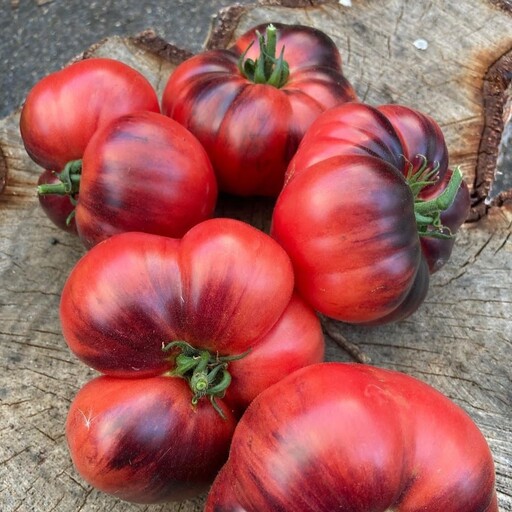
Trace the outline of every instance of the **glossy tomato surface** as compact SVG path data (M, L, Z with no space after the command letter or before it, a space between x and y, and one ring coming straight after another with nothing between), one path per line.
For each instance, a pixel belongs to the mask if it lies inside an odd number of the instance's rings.
M160 111L156 93L147 79L138 71L119 61L103 58L92 58L76 62L61 70L51 74L39 81L28 94L21 113L20 122L20 129L24 145L30 157L43 168L60 172L69 161L80 159L90 139L96 130L118 117L132 112L145 110L156 112Z
M103 376L90 381L79 391L70 408L66 424L66 436L73 463L82 477L97 489L127 501L142 503L155 503L165 501L178 501L192 497L206 490L226 458L232 433L236 422L229 410L222 404L224 419L205 401L193 407L190 402L190 391L184 379L168 377L126 380Z
M79 236L86 247L90 247L114 234L129 231L139 231L173 237L181 237L194 225L212 216L217 197L217 188L215 176L209 158L196 138L181 125L161 114L150 112L139 112L119 117L95 133L87 147L83 156L78 203L76 209L76 221Z
M319 312L345 322L372 324L399 320L413 313L424 299L428 290L428 273L438 270L448 260L453 244L453 236L467 216L469 205L467 187L464 182L450 181L453 171L448 170L447 150L440 128L431 118L409 108L395 105L376 108L358 103L347 103L331 109L320 116L307 132L287 171L285 186L277 201L272 220L272 234L287 251L293 263L299 292ZM436 202L449 187L454 199L438 216L447 223L442 228L432 213L432 225L425 223L426 215L422 216L420 227L418 213L421 208L439 208ZM433 235L440 235L433 243L425 242Z
M160 375L176 368L177 352L162 349L171 342L184 342L200 352L208 352L215 362L219 357L246 356L228 364L232 382L225 395L233 407L244 407L258 392L298 367L320 361L323 357L323 340L320 324L310 307L293 295L294 278L292 266L284 250L267 235L242 222L229 219L211 219L195 226L180 240L142 233L127 233L114 236L96 246L81 259L72 271L63 289L60 311L63 334L71 350L86 364L102 372L113 376L134 378Z
M238 39L231 48L204 52L182 63L172 74L163 93L162 112L177 120L195 134L207 150L215 169L221 190L238 195L257 195L276 196L281 189L286 168L306 130L317 116L326 109L339 103L356 99L355 92L342 73L340 54L335 44L327 35L311 27L275 23L277 41L275 51L276 58L284 48L283 56L289 67L289 75L283 84L256 83L239 68L240 59L254 61L259 58L259 34L265 34L268 24L254 27Z
M494 483L494 466L490 450L481 432L466 413L446 397L431 387L405 374L361 365L338 363L324 363L299 370L263 392L253 401L235 429L228 460L213 484L205 507L206 512L258 512L262 511L299 512L390 512L498 512Z

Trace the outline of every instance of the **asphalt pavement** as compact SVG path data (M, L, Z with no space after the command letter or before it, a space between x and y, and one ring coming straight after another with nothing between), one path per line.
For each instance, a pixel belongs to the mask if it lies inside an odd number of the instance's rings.
M91 1L83 0L0 0L0 118L4 117L21 105L28 91L43 76L60 68L93 43L111 35L133 35L147 28L152 28L167 41L188 50L199 51L208 33L212 18L221 8L233 4L236 0L172 0L168 1L122 0ZM254 3L250 0L237 0L238 5Z

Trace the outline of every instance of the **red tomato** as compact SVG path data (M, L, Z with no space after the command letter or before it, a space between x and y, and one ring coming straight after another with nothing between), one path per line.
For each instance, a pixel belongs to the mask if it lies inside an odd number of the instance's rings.
M428 288L428 269L435 271L446 262L451 252L454 234L467 216L469 205L469 195L460 171L448 171L447 151L440 128L430 117L408 108L395 105L376 108L357 103L348 103L331 109L320 116L307 132L287 171L286 184L277 201L272 220L272 234L287 251L293 263L299 292L317 310L330 317L350 323L382 323L398 320L412 314L425 298ZM426 240L439 236L433 244Z
M40 80L28 94L21 113L20 122L20 130L25 147L30 157L43 168L60 172L69 161L81 159L86 146L96 130L118 117L136 111L144 110L159 112L158 98L152 86L144 76L124 63L115 60L103 58L93 58L77 62Z
M468 415L446 397L431 387L405 374L358 364L324 363L299 370L264 391L253 401L236 427L227 461L210 490L205 512L258 512L262 511L311 512L329 511L352 512L384 511L409 512L497 512L493 458L484 437Z
M161 377L129 380L103 376L90 381L82 388L72 402L66 424L66 435L70 452L74 465L84 479L98 489L123 500L141 503L152 503L187 499L205 491L226 459L230 441L236 422L228 408L221 404L225 419L221 420L215 410L206 402L198 403L194 409L190 401L190 392L184 379Z
M263 389L296 368L323 360L323 338L318 318L299 298L293 296L293 271L288 257L282 248L267 235L242 222L228 219L212 219L193 228L180 240L142 233L127 233L115 236L95 247L82 258L72 271L63 289L60 311L63 334L70 348L83 362L105 374L120 377L144 377L160 375L173 370L190 379L200 377L196 363L203 357L209 370L219 372L214 382L231 377L233 384L207 396L212 399L226 397L234 408L243 408ZM201 392L192 381L191 387L198 398ZM167 351L162 348L172 342L178 342ZM238 361L231 360L242 355L246 356Z
M163 94L162 111L185 126L198 137L208 152L216 172L221 190L238 195L257 195L276 196L282 187L285 170L307 128L322 111L341 102L354 100L356 96L354 90L342 74L340 54L334 42L319 30L310 27L276 24L256 26L240 37L231 48L204 52L182 63L171 75ZM266 30L266 39L258 34Z
M86 247L90 247L114 234L127 231L140 231L172 237L181 237L194 225L212 216L217 198L217 187L214 173L207 155L197 139L178 123L160 114L149 112L139 112L118 118L95 133L85 151L83 158L78 201L76 209L76 221L79 236Z

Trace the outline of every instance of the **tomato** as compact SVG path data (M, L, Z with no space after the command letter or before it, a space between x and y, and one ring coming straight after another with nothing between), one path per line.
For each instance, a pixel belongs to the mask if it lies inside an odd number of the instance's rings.
M392 510L398 512L497 512L493 458L483 435L465 412L441 393L424 383L401 373L358 364L338 363L323 363L298 370L261 393L251 404L235 429L228 460L215 480L208 497L205 512L309 511L383 512Z
M171 371L188 379L197 399L203 394L194 380L206 371L215 383L223 381L222 389L206 396L214 401L225 396L233 409L245 407L260 391L292 370L323 359L323 336L318 318L300 298L293 296L294 280L292 266L284 250L267 235L242 222L230 219L211 219L195 226L181 240L143 233L126 233L114 236L93 248L77 264L66 281L61 297L60 314L63 335L71 350L87 365L107 375L125 378L137 378L155 376Z
M276 196L282 187L285 170L307 128L322 111L338 103L356 99L355 91L342 74L340 53L334 43L325 33L310 27L275 23L257 26L240 37L231 48L212 50L198 54L177 67L169 79L162 97L162 111L185 126L198 137L211 158L222 191L243 196L254 195Z
M449 258L453 244L453 236L467 216L469 207L468 189L459 170L449 170L447 150L440 128L430 117L407 107L393 105L376 108L358 103L347 103L331 109L320 116L307 132L287 171L285 186L277 200L272 219L271 235L287 250L294 266L298 292L318 311L330 317L350 323L377 324L399 320L413 313L423 301L428 291L429 273L438 270Z
M194 225L212 216L216 204L217 190L215 175L207 155L197 139L178 123L161 114L150 112L137 112L117 118L96 132L85 149L81 165L70 171L68 181L61 172L62 184L51 187L39 187L40 194L78 193L75 218L78 233L84 245L89 248L114 234L127 231L140 231L173 237L180 237Z
M60 172L68 162L82 158L84 150L95 131L117 117L139 110L160 111L156 93L149 82L142 74L123 63L112 59L100 58L92 58L73 63L65 68L49 75L38 82L28 94L20 114L20 130L27 153L42 168Z
M178 501L192 497L206 490L225 460L236 421L228 408L221 404L225 420L221 420L215 410L206 402L201 402L193 408L190 401L190 392L184 379L160 377L129 380L101 376L89 382L79 391L70 408L66 424L66 436L72 460L76 468L85 480L101 491L112 494L123 500L141 503L155 503L165 501Z
M58 227L63 230L76 235L77 231L74 215L75 205L75 198L69 195L59 195L52 194L48 195L38 195L39 202L42 209L50 220ZM38 181L38 185L52 185L59 184L60 180L59 176L55 171L45 170L40 175Z

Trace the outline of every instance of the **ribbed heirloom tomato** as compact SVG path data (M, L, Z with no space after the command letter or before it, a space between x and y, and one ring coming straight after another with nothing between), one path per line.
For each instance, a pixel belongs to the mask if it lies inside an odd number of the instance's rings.
M162 114L150 112L137 112L119 117L95 132L85 149L82 161L74 161L66 167L66 173L62 173L60 184L39 186L39 194L78 193L75 211L75 220L79 237L87 249L115 234L130 231L138 231L173 237L181 237L194 225L211 217L215 208L217 196L217 184L209 158L196 138L181 125Z
M425 298L429 283L429 274L444 266L451 253L455 233L467 216L469 208L469 193L460 170L449 170L447 149L440 127L429 117L405 106L387 105L376 108L358 103L347 103L331 109L320 116L307 132L287 171L286 183L274 209L271 234L285 248L293 263L299 292L316 310L330 317L350 323L378 324L402 319L415 311Z
M146 503L181 499L192 496L211 482L226 457L232 431L239 416L256 395L294 370L323 359L324 345L320 323L312 309L293 293L294 281L292 266L284 250L267 235L245 223L229 219L212 219L195 226L181 240L143 233L126 233L113 236L91 249L74 267L63 289L60 311L63 334L71 350L85 363L106 375L87 384L78 394L70 409L66 432L72 458L80 474L91 484L122 499Z
M231 194L276 196L281 189L286 168L307 128L320 113L336 104L356 99L355 92L342 73L340 53L332 40L324 33L311 27L274 23L255 27L244 34L228 49L216 49L201 53L182 63L172 74L163 93L162 112L181 123L199 138L211 159L219 182L220 189Z
M481 432L466 413L446 397L426 384L402 373L362 365L339 363L323 363L301 369L262 392L251 404L235 429L228 460L217 477L209 493L205 512L370 512L498 512L497 498L494 486L494 465L490 450Z
M142 74L122 62L105 58L92 58L76 62L59 71L53 73L40 80L29 92L22 109L20 119L20 128L22 139L28 154L36 163L45 169L40 179L40 183L51 183L55 181L51 175L63 171L67 163L82 158L86 146L96 130L118 117L136 111L160 112L157 95L150 83ZM74 206L66 196L40 196L39 200L43 209L56 225L76 232L74 224L65 223Z

